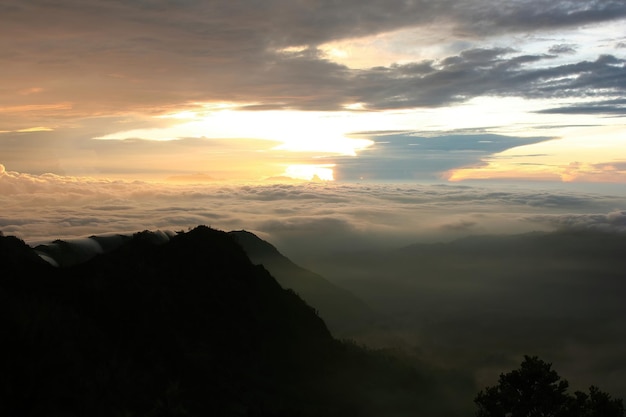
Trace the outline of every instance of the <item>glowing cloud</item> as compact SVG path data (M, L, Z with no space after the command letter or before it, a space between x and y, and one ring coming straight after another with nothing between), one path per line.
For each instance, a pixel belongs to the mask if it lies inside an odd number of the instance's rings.
M339 114L319 112L285 111L256 111L234 110L235 105L224 104L220 106L211 106L212 111L200 112L189 110L158 116L159 119L192 120L184 123L173 123L167 126L118 132L97 137L102 140L115 140L139 138L150 140L173 140L181 138L246 138L261 139L284 142L274 149L298 152L311 152L325 154L355 155L358 150L365 149L374 142L367 139L346 137L354 123L349 114Z
M290 165L285 171L284 175L292 178L310 180L317 180L330 181L334 180L332 168L335 164L327 164L325 165Z
M470 179L494 179L509 178L544 180L553 180L587 182L626 183L626 149L624 145L623 131L622 126L610 126L587 128L563 128L559 130L563 136L557 140L516 147L486 158L479 165L450 170L446 178L451 181L458 181Z

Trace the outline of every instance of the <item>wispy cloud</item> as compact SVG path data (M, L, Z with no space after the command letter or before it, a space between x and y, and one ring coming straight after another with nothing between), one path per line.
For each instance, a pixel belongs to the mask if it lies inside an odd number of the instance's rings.
M551 114L588 114L611 115L621 115L626 114L626 99L616 98L617 99L605 100L598 100L590 102L563 106L539 110L538 113Z

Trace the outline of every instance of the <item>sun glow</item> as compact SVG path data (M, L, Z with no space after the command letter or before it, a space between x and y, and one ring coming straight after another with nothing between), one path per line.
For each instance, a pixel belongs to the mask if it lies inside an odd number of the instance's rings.
M456 169L447 173L446 178L451 181L460 181L470 179L520 178L535 180L556 180L564 182L591 182L624 183L626 179L626 152L623 147L623 125L588 128L578 128L568 127L558 130L561 135L558 139L529 145L512 148L492 156L479 166Z
M332 181L334 180L333 171L334 164L311 165L297 164L297 165L289 165L285 171L284 175L294 179L313 180Z
M194 111L190 110L158 116L159 119L171 119L176 121L171 126L154 128L129 130L95 138L106 140L137 138L152 140L174 140L178 138L195 137L227 139L231 138L236 139L246 138L263 139L282 142L275 150L342 155L356 155L356 152L372 145L373 141L362 138L354 138L347 136L354 128L354 122L350 112L335 114L324 112L312 112L281 110L277 111L260 111L238 110L231 105L222 104L218 106L205 105L206 111Z

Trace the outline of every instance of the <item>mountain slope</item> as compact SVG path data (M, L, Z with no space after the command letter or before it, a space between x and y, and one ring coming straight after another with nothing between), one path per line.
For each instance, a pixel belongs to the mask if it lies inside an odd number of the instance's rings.
M284 288L292 289L310 305L314 307L336 337L351 339L373 346L397 346L403 342L390 330L391 321L372 309L363 301L348 291L331 283L320 275L299 266L283 255L273 245L250 232L242 230L229 232L243 248L254 263L265 266Z
M452 415L436 377L400 360L333 339L321 318L292 291L283 289L264 267L254 265L236 241L226 233L202 226L171 238L169 242L156 244L148 232L137 233L119 248L70 267L55 268L42 260L18 239L0 236L0 261L4 272L0 277L0 329L4 343L0 346L0 415L41 416L108 416L129 415L152 416L194 415L245 416L351 416L410 415L423 411L430 415Z

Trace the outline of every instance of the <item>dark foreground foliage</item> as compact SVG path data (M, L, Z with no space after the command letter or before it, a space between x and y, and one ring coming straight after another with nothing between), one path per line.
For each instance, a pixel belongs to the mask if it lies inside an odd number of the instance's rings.
M525 356L520 368L505 374L500 375L498 385L487 388L476 396L475 401L478 407L476 417L623 417L624 413L623 399L616 399L594 386L590 386L588 394L578 391L571 395L567 392L569 385L567 381L561 379L557 372L551 369L551 365L536 357Z
M168 243L154 244L148 232L139 233L118 249L70 267L54 267L41 259L32 249L15 237L0 236L0 415L9 416L361 416L446 415L446 400L437 397L436 383L401 360L334 339L314 310L294 293L281 287L263 267L252 264L239 245L226 233L201 226L172 238ZM438 404L438 412L429 405Z

